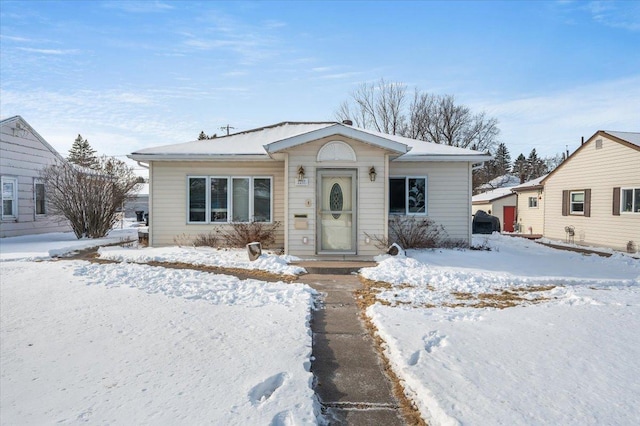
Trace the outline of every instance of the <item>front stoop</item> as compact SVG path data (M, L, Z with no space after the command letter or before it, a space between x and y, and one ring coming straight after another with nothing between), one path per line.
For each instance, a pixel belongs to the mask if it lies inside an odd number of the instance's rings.
M391 382L384 373L372 340L361 321L353 292L361 286L357 277L353 275L307 274L299 279L324 294L322 308L314 312L311 323L313 334L313 357L312 368L315 378L315 391L319 398L326 419L330 425L404 425L397 402L393 396Z
M375 267L378 263L371 261L331 261L315 260L313 261L298 261L290 263L293 265L305 268L308 274L327 275L348 275L356 273L362 268L371 267Z

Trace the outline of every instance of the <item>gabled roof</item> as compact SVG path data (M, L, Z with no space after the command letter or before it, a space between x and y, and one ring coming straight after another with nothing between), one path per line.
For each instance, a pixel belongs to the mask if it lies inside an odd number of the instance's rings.
M600 137L605 137L611 140L619 143L632 149L640 151L640 133L636 132L605 131L604 131L598 131L586 141L551 172L540 182L544 186L545 181L560 169L571 159L594 140Z
M541 188L545 185L541 184L541 183L544 178L546 178L547 174L546 174L537 178L523 183L519 185L515 186L510 189L514 192L516 192L525 190L529 190Z
M65 161L61 154L58 153L37 131L23 118L19 114L14 116L0 120L0 126L7 126L15 128L18 126L22 126L26 130L33 134L52 154L62 161Z
M511 192L512 187L504 187L500 188L496 188L496 189L479 194L472 196L472 204L480 204L487 203L503 198L514 195L512 191Z
M136 161L200 160L228 159L267 160L271 154L275 153L325 137L333 135L342 135L390 151L400 157L395 161L468 161L479 162L491 159L489 155L477 151L419 141L398 136L375 132L335 122L284 122L273 125L208 140L202 140L143 149L132 153L128 156Z

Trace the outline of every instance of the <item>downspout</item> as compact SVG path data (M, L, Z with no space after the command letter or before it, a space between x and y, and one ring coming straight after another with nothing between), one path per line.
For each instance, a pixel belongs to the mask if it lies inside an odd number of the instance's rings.
M473 163L469 162L468 171L468 208L467 206L468 212L468 235L469 247L472 243L472 205L473 181L473 169L474 171Z

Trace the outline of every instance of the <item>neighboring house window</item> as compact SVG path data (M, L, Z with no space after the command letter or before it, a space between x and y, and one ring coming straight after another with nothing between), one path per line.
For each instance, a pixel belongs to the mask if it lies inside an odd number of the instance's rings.
M640 188L621 188L621 204L620 208L621 212L626 213L640 213Z
M528 207L531 208L538 208L538 198L536 197L528 197Z
M570 192L570 214L584 214L584 207L585 195L584 191Z
M272 178L268 177L188 177L189 192L188 209L188 223L194 223L261 222L272 222Z
M590 217L591 207L591 189L584 189L580 190L566 190L562 191L562 216L575 215L581 215L586 217Z
M18 200L17 193L17 187L18 185L17 178L11 177L1 177L2 195L2 219L12 219L17 217L17 204Z
M45 187L44 183L40 182L35 182L34 187L35 209L35 215L42 215L46 214L45 205Z
M390 178L389 185L390 190L389 199L389 210L390 214L416 215L425 215L427 212L427 177L396 177Z

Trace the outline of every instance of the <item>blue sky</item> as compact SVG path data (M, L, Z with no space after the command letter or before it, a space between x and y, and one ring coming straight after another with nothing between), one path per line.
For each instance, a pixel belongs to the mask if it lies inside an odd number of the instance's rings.
M303 2L39 1L0 1L0 112L3 118L20 114L64 156L79 132L102 154L124 155L140 148L193 140L201 132L222 134L220 127L228 124L241 131L282 121L333 121L338 106L359 84L375 82L382 78L433 93L454 95L458 102L499 119L500 140L506 143L513 158L534 148L545 156L576 148L581 136L589 137L597 130L640 131L640 2L533 1L501 2L425 2L341 1Z

